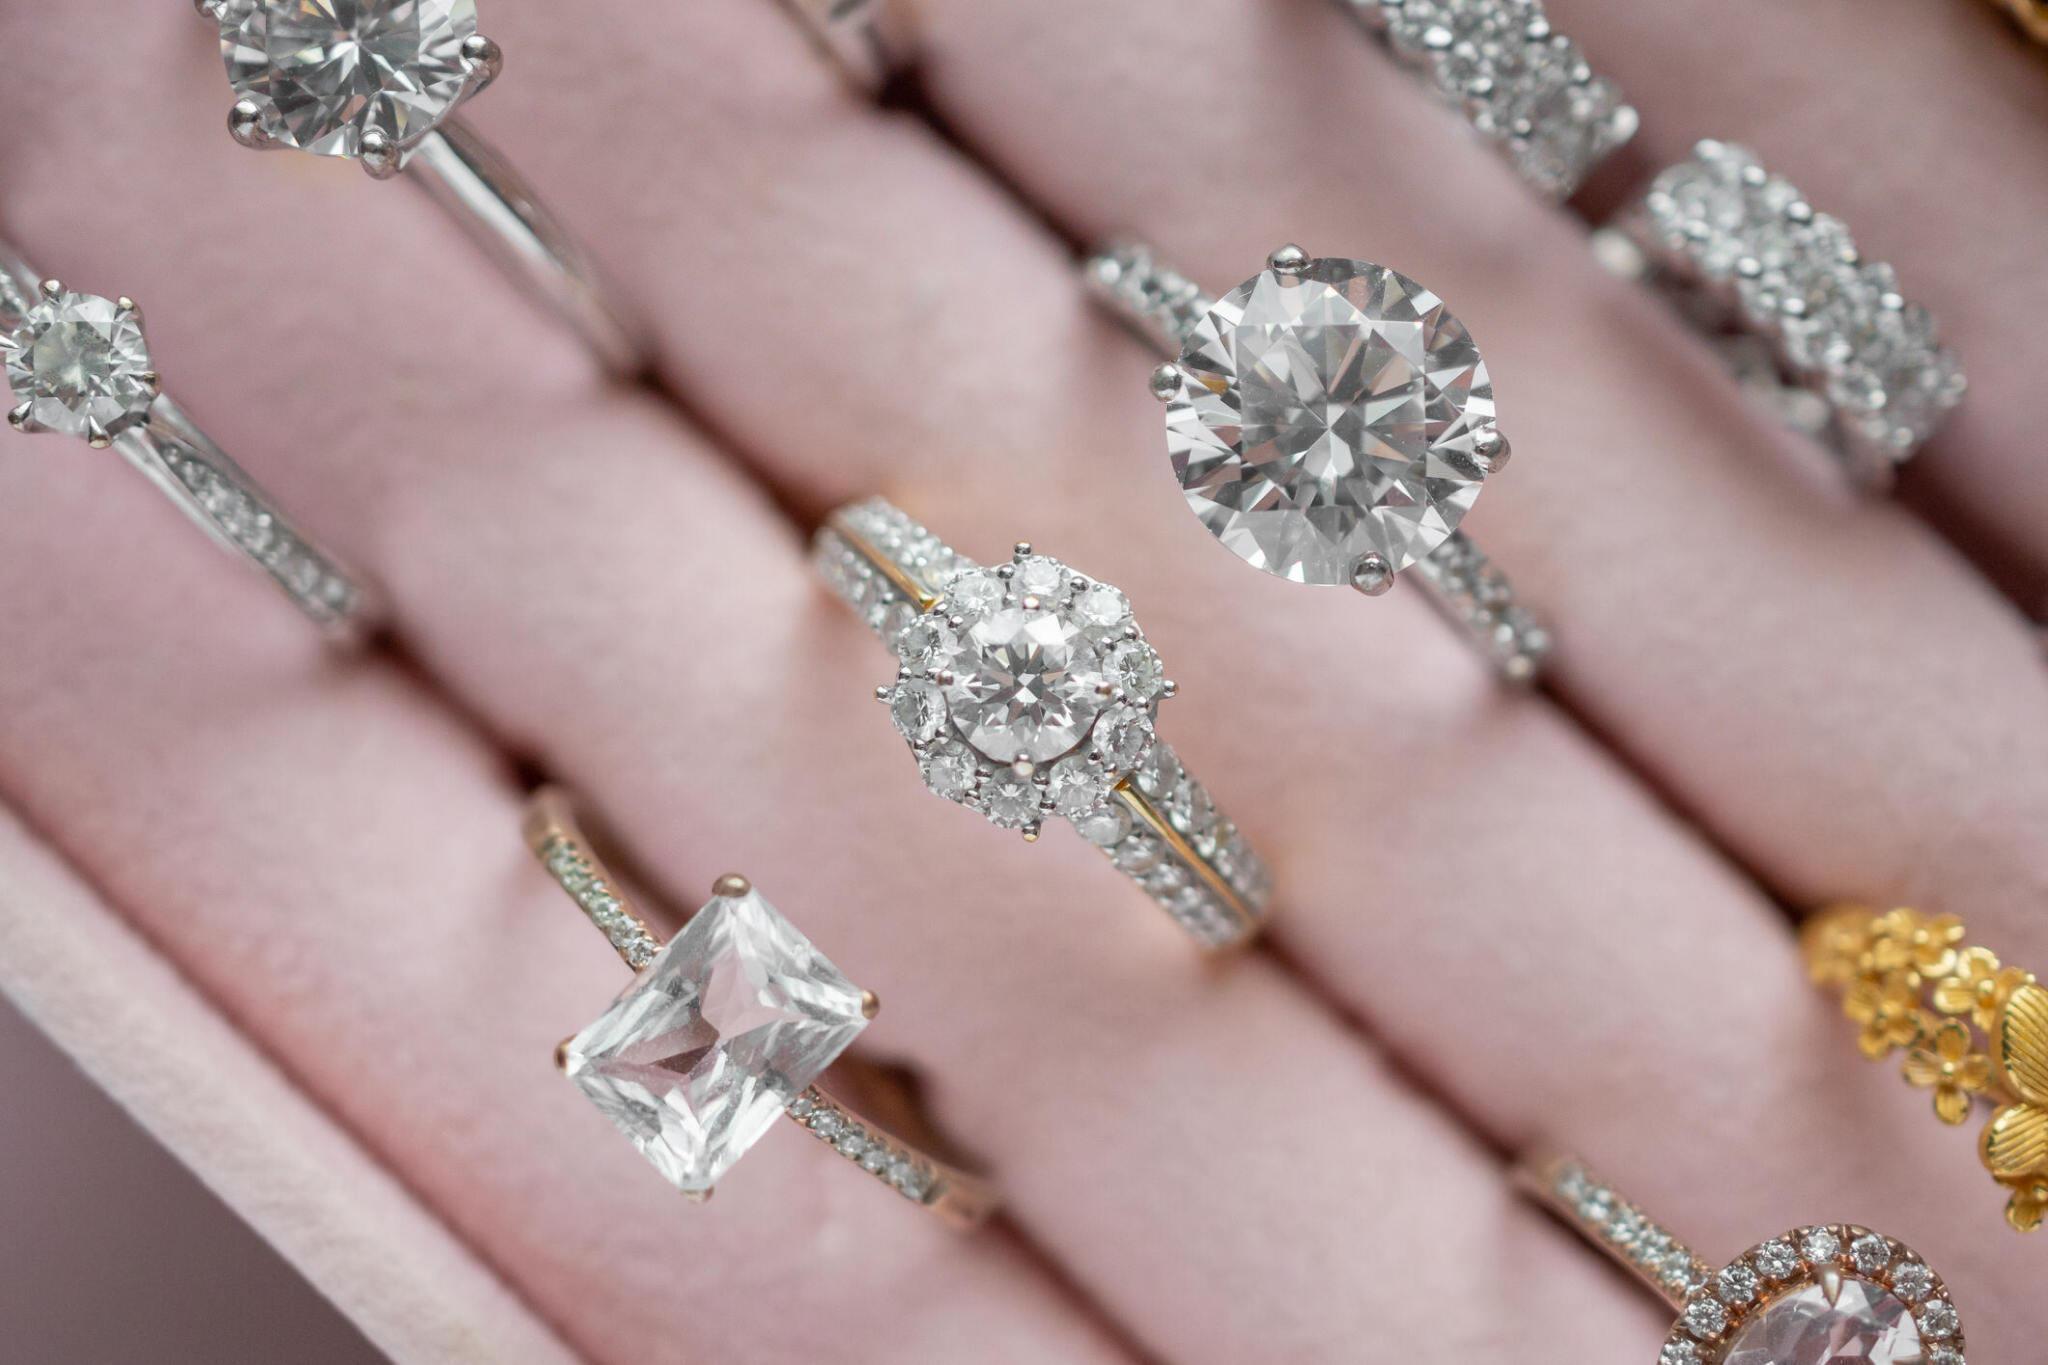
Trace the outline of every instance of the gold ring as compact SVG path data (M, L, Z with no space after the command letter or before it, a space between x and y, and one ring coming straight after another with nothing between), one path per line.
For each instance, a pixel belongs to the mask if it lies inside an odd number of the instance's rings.
M2048 991L2027 971L2004 964L1988 949L1967 944L1964 923L1954 915L1927 916L1906 907L1880 912L1861 906L1837 906L1810 920L1801 936L1808 966L1816 983L1841 992L1844 1012L1861 1027L1859 1044L1865 1056L1878 1061L1903 1051L1902 1074L1910 1084L1931 1090L1936 1117L1950 1125L1966 1124L1981 1101L1995 1107L1979 1143L1981 1162L2008 1195L2005 1218L2019 1232L2036 1231L2048 1215Z
M1658 1365L1753 1365L1757 1362L1843 1358L1912 1362L1916 1365L1966 1365L1960 1315L1941 1279L1910 1246L1855 1224L1800 1226L1754 1246L1717 1270L1575 1158L1547 1154L1526 1160L1518 1166L1518 1181L1532 1197L1646 1285L1678 1315L1658 1359Z
M637 974L601 1018L557 1046L556 1064L662 1175L693 1200L709 1199L717 1182L783 1113L883 1184L958 1227L984 1221L996 1204L992 1187L866 1119L814 1083L879 1011L879 999L855 986L741 876L720 877L705 905L664 945L659 942L580 827L565 794L546 788L532 798L524 824L529 848Z

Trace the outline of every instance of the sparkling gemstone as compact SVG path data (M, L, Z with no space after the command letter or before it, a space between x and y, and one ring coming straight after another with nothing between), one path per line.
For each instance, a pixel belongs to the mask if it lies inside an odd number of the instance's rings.
M1131 819L1126 809L1121 804L1109 803L1075 821L1076 828L1083 838L1093 844L1106 849L1118 844L1132 830Z
M1150 701L1159 695L1164 685L1163 667L1155 651L1141 641L1123 641L1112 648L1109 662L1113 676L1128 696L1141 701Z
M138 316L110 299L64 291L54 297L40 297L16 328L0 335L0 356L16 406L28 404L30 421L54 431L87 438L96 429L111 435L142 421L155 398L151 364Z
M1890 1264L1892 1257L1890 1246L1883 1237L1875 1234L1866 1234L1859 1237L1851 1244L1850 1251L1851 1262L1860 1273L1874 1276L1879 1274Z
M1759 1282L1757 1272L1748 1265L1737 1263L1720 1270L1716 1280L1716 1294L1725 1303L1737 1306L1746 1303L1755 1296Z
M1908 1302L1917 1302L1926 1297L1933 1287L1934 1277L1926 1265L1916 1261L1906 1261L1895 1267L1890 1278L1894 1294Z
M1840 1239L1832 1230L1823 1227L1809 1230L1801 1241L1802 1254L1809 1263L1816 1265L1831 1261L1840 1253Z
M1048 777L1048 788L1060 813L1071 818L1085 815L1099 806L1111 787L1108 773L1081 756L1075 755L1062 760L1052 769Z
M891 716L899 731L909 741L920 744L932 739L938 733L944 718L944 708L937 688L929 683L908 680L897 685L890 704Z
M974 790L977 779L977 766L972 755L960 744L948 744L924 756L920 765L921 773L928 788L939 796L958 801L965 800Z
M562 1051L565 1073L667 1179L684 1191L707 1191L865 1027L861 992L756 891L713 899L661 950L604 1015L569 1042Z
M1128 603L1122 592L1108 584L1095 584L1082 593L1077 604L1077 610L1086 623L1099 629L1110 630L1122 625L1129 615Z
M365 131L380 131L395 145L409 143L444 119L463 93L469 66L462 53L464 41L478 31L474 0L224 0L219 15L222 54L234 94L257 105L264 130L283 144L322 155L358 156Z
M1097 745L1105 760L1118 771L1127 771L1142 760L1152 741L1151 721L1143 711L1130 706L1120 706L1105 715L1097 731Z
M1020 828L1040 818L1040 791L1032 780L1009 769L1002 769L982 785L983 808L991 822L1007 828Z
M1761 1274L1773 1281L1786 1279L1799 1270L1799 1255L1790 1243L1781 1240L1772 1240L1758 1249L1754 1257L1755 1265Z
M1397 572L1434 552L1451 535L1479 493L1484 474L1472 451L1475 438L1493 424L1494 403L1485 365L1465 329L1435 295L1407 277L1367 261L1326 258L1311 261L1299 275L1264 271L1220 299L1196 324L1179 360L1187 381L1167 407L1168 453L1191 509L1224 545L1258 568L1297 582L1346 585L1362 555L1378 552Z
M1077 619L1049 601L1029 609L1018 599L990 612L961 629L943 663L955 680L945 689L954 726L973 747L996 764L1007 764L1021 758L1045 763L1073 749L1087 733L1106 702L1100 692L1108 677L1098 648Z
M1905 1304L1876 1283L1844 1276L1832 1287L1821 1280L1771 1301L1742 1325L1730 1340L1722 1365L1925 1365L1927 1358L1921 1334Z
M1703 1296L1695 1298L1689 1302L1682 1316L1685 1326L1697 1336L1705 1340L1717 1334L1726 1326L1728 1319L1728 1310L1717 1298Z

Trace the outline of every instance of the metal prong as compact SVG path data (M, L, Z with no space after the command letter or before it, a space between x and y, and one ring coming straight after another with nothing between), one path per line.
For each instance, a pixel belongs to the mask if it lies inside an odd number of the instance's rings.
M470 81L469 95L478 93L496 79L502 71L503 61L502 50L495 41L479 33L471 35L462 42L461 54L468 66Z
M194 0L194 9L199 16L216 22L220 20L223 7L223 0Z
M861 1011L865 1019L873 1020L878 1015L881 1003L878 996L873 991L862 991Z
M1351 582L1353 587L1368 596L1381 596L1391 588L1394 578L1394 571L1385 557L1376 552L1369 552L1352 565Z
M88 419L86 426L87 443L91 448L104 449L111 445L111 435L97 419Z
M1269 268L1278 274L1299 276L1303 271L1310 259L1305 251L1297 245L1288 243L1276 249L1269 255L1267 263Z
M7 412L7 421L11 427L20 432L31 433L42 429L33 419L33 404L29 401L24 401Z
M1480 464L1483 472L1490 475L1497 472L1508 464L1512 453L1512 448L1506 437L1496 427L1488 427L1477 434L1474 439L1473 452Z
M1023 840L1028 843L1035 843L1040 835L1040 824L1036 821L1031 821L1023 826L1021 830Z
M1159 694L1161 699L1170 699L1177 695L1178 685L1174 679L1166 679L1162 681Z
M278 145L275 138L264 125L261 111L253 101L245 99L236 102L229 111L228 126L230 133L239 144L252 149L267 150Z
M1011 771L1020 778L1028 780L1033 777L1036 771L1036 765L1027 758L1020 758L1011 764Z
M715 1192L715 1187L709 1187L701 1190L690 1190L682 1191L685 1198L696 1204L703 1204L708 1202Z
M719 877L714 883L712 888L714 896L729 898L735 898L747 895L752 888L748 879L736 872Z
M1152 395L1161 402L1170 401L1182 392L1184 377L1178 365L1169 361L1155 368L1150 377L1149 385Z
M557 1069L566 1072L570 1047L574 1041L574 1035L562 1039L557 1045L554 1051L554 1059Z
M384 180L394 176L401 170L399 149L381 129L370 129L361 134L359 157L365 170L373 179Z
M55 278L42 279L39 285L39 291L45 299L54 299L60 296L63 291L63 286L59 280Z
M162 381L159 373L152 370L139 372L135 377L146 386L153 395L161 394L162 388Z
M1032 549L1031 543L1027 541L1019 541L1014 544L1013 555L1016 560L1021 560L1030 556Z
M894 691L893 687L886 685L875 687L874 692L875 699L879 702L886 704L892 702Z

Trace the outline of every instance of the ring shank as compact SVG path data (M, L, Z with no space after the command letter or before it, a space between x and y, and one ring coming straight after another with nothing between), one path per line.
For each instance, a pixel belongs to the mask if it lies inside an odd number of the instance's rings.
M1520 683L1532 682L1551 648L1550 633L1518 600L1508 579L1463 531L1454 531L1433 553L1413 566L1433 605L1466 636L1506 679ZM1158 261L1148 247L1127 242L1098 253L1084 267L1091 289L1112 314L1159 353L1169 358L1177 357L1215 300L1179 271Z
M910 34L900 0L782 0L786 9L801 23L824 55L833 62L856 88L870 94L878 90L908 62Z
M372 629L381 611L374 591L290 522L265 492L166 395L155 398L146 422L116 433L111 444L219 546L243 557L279 587L299 610L340 643L357 641ZM33 307L42 278L12 246L0 240L0 331L18 327Z
M449 118L407 151L406 177L449 213L475 243L532 298L561 318L584 340L608 372L623 377L638 373L645 365L645 347L638 330L614 309L588 254L547 209L507 161L460 118Z
M794 1121L862 1169L956 1227L979 1225L998 1205L992 1184L935 1158L863 1116L820 1086L813 1085L791 1098L785 1112ZM660 951L660 942L625 892L622 881L608 869L578 821L572 803L560 789L544 788L530 799L524 822L524 837L534 856L607 938L626 965L637 972L645 968Z
M1574 1157L1544 1152L1522 1160L1516 1167L1516 1182L1531 1197L1634 1276L1676 1312L1683 1310L1691 1294L1708 1280L1713 1268L1682 1242L1652 1220Z
M1104 809L1075 821L1076 829L1206 949L1222 949L1248 942L1260 929L1270 897L1270 878L1262 862L1164 740L1156 740L1138 775L1119 782ZM818 535L813 557L823 577L891 648L901 630L938 601L945 581L962 569L978 567L901 511L879 498L841 508Z

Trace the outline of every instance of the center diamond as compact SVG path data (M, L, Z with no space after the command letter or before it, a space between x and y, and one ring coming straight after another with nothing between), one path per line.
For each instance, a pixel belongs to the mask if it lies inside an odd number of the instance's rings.
M460 99L469 75L462 43L478 31L474 0L222 0L218 15L224 63L236 95L257 105L264 129L283 144L322 155L357 157L364 132L378 129L395 145L406 145L439 123Z
M563 1071L667 1179L686 1192L706 1192L853 1040L866 1023L861 992L757 892L713 898L653 960L604 1015L563 1047Z
M17 405L18 424L95 439L137 424L146 417L158 389L138 317L132 306L92 295L60 292L43 296L12 332L0 333L0 358Z
M1178 363L1186 381L1167 409L1168 444L1174 470L1192 510L1226 546L1256 567L1298 582L1346 585L1360 557L1377 551L1396 573L1432 553L1452 534L1479 492L1486 468L1474 452L1475 439L1493 426L1494 404L1485 365L1464 327L1432 292L1392 270L1361 260L1319 258L1286 275L1269 268L1220 299L1194 327Z
M1107 677L1096 643L1087 636L1082 621L1058 605L1041 601L1036 607L1016 602L967 625L957 634L945 660L954 680L944 688L955 728L978 751L996 764L1007 764L1023 758L1040 764L1068 752L1086 735L1108 700L1102 692Z
M1907 1305L1881 1286L1859 1279L1830 1277L1773 1301L1741 1329L1730 1343L1722 1365L1922 1365L1928 1359L1919 1330Z

